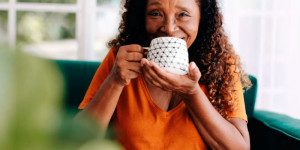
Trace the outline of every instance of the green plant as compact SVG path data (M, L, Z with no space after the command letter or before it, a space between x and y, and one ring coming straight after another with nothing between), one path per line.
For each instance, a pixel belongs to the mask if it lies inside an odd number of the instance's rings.
M62 83L64 83L62 76L56 65L49 61L24 54L16 50L8 50L2 46L0 46L0 102L0 149L7 150L66 150L77 149L84 150L105 149L121 149L115 142L103 138L103 134L96 123L88 115L85 120L75 121L66 112L62 106L64 92Z

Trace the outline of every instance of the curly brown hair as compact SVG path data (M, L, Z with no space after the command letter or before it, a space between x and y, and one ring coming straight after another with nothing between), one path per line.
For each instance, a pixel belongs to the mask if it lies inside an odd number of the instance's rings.
M236 75L240 79L244 88L249 89L251 85L248 75L246 75L242 69L239 56L235 52L226 35L222 26L223 17L219 10L218 4L216 0L198 0L201 12L201 18L197 37L196 39L189 49L189 60L195 62L199 68L202 75L199 81L199 83L206 85L209 94L208 98L214 107L224 118L229 119L227 114L234 109L234 98L236 89L234 89L236 81ZM119 27L119 35L108 43L109 47L119 47L123 45L134 44L139 44L143 46L149 46L150 41L148 41L145 26L145 13L147 0L126 0L124 6L124 11L122 15L122 20Z

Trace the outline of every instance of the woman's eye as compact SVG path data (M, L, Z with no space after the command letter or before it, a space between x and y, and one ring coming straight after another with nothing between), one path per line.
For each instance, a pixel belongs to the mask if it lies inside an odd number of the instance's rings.
M153 11L149 13L149 15L154 16L161 16L160 12L156 11Z
M190 15L184 12L182 13L181 14L180 12L179 17L189 16Z

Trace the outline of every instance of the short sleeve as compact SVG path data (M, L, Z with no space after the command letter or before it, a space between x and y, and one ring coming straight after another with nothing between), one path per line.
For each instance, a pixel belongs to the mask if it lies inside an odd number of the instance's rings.
M228 117L237 118L244 119L242 120L248 121L246 112L244 98L243 94L243 90L241 82L238 74L236 73L234 73L234 78L235 82L234 87L235 90L233 94L233 108L231 112L229 110L228 113Z
M109 74L113 66L115 61L114 48L112 48L108 53L97 70L93 78L85 95L83 99L78 108L80 109L84 109L95 95L97 92L99 88Z

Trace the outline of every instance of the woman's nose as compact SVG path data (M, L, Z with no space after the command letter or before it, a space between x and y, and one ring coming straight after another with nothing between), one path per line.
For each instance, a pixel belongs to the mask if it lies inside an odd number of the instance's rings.
M172 36L174 33L178 28L177 23L176 25L176 20L172 18L167 18L164 22L163 27L162 25L161 31L163 32L168 36Z

